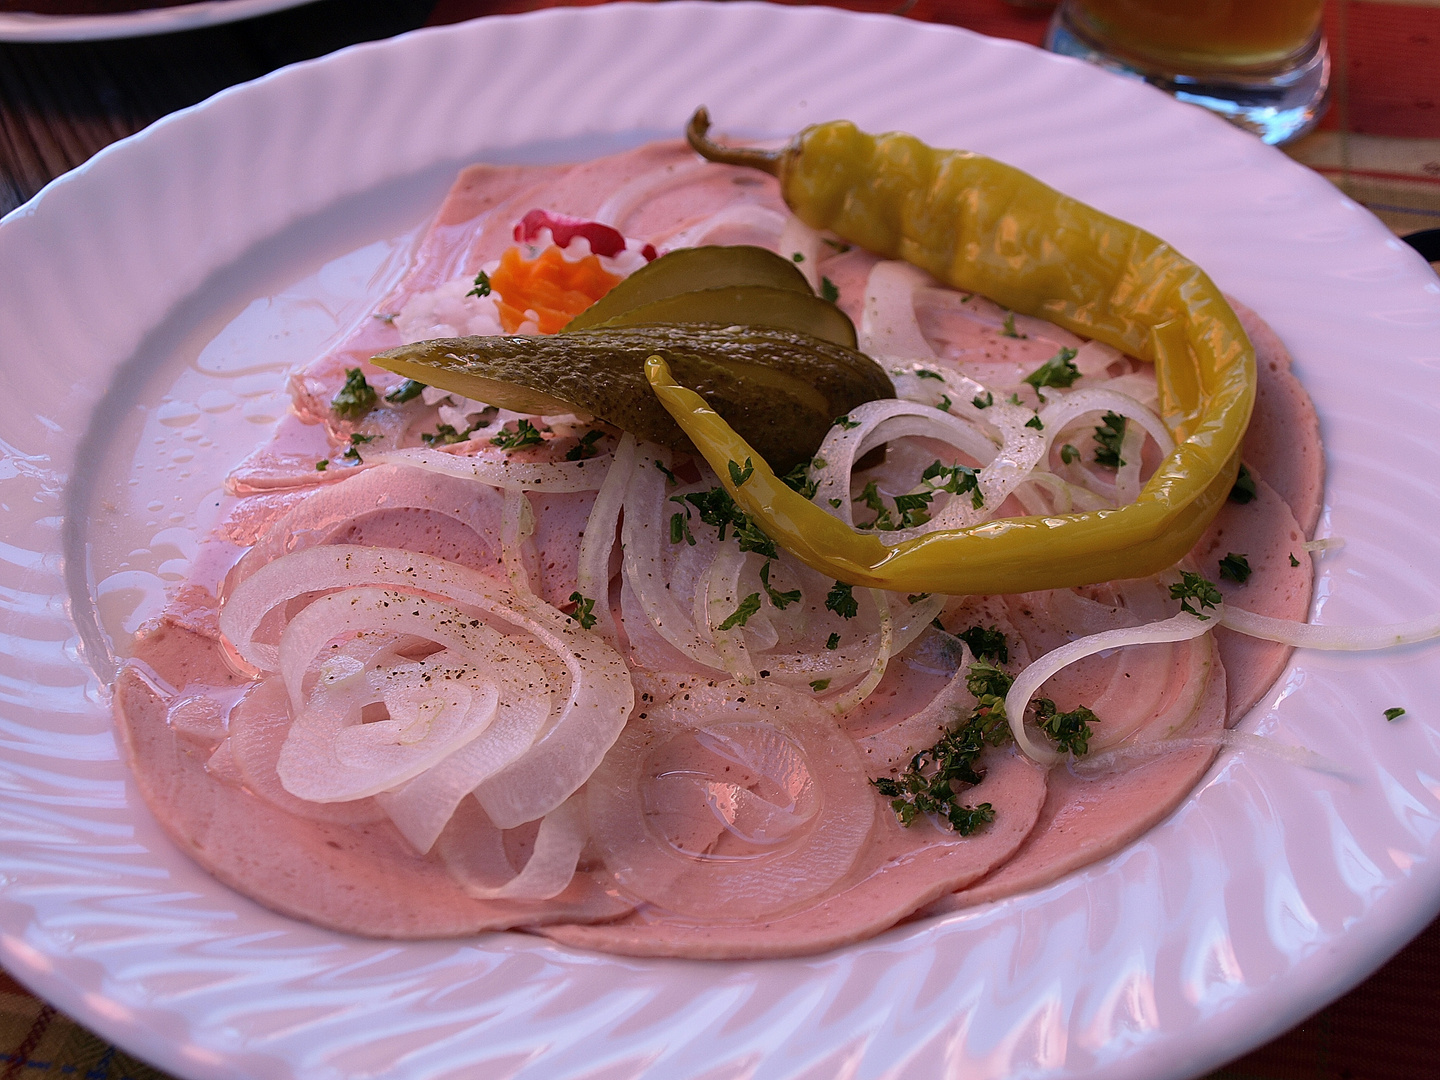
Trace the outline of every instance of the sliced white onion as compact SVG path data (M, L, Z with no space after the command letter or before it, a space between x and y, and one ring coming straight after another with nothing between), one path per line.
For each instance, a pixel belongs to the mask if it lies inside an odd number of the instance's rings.
M1302 543L1301 548L1309 553L1321 553L1332 550L1339 550L1345 546L1345 540L1341 537L1328 537L1315 539Z
M882 680L895 647L893 624L887 595L880 590L870 589L867 593L880 613L880 629L879 642L871 669L858 684L829 703L831 710L839 716L863 702L872 693Z
M1123 746L1106 752L1071 760L1068 764L1069 771L1079 777L1088 779L1102 776L1183 750L1207 747L1230 748L1249 750L1294 766L1346 779L1354 779L1354 771L1306 748L1282 743L1274 739L1231 729L1221 729L1203 735L1166 739Z
M728 206L705 219L676 233L665 240L665 249L670 250L699 246L716 231L727 226L738 226L751 229L764 235L778 237L785 226L786 216L778 211L756 203L739 203Z
M1431 640L1440 636L1440 613L1405 622L1369 627L1330 626L1296 622L1253 613L1227 604L1219 618L1221 625L1245 635L1296 647L1335 651L1369 651Z
M593 220L614 227L624 233L624 226L629 216L638 209L649 204L659 193L692 181L701 170L714 169L707 162L698 159L645 172L623 184L611 194L594 214Z
M470 896L480 899L540 900L553 898L565 890L574 876L579 859L587 840L587 830L581 795L574 795L543 818L536 836L531 856L522 870L503 885L489 887L476 883L466 883L463 887Z
M614 459L612 454L603 454L589 459L571 462L514 462L479 456L471 456L425 448L408 448L367 455L367 462L400 464L456 478L476 481L500 489L534 490L559 493L599 490Z
M522 548L523 542L534 534L535 526L533 510L524 491L516 488L505 489L500 533L502 562L511 587L520 592L534 593L524 562Z
M821 290L819 267L820 256L823 242L819 233L812 229L797 217L792 214L787 217L777 243L777 250L780 255L793 261L809 283L812 290L818 294Z
M610 642L618 641L613 615L610 609L610 560L615 544L626 493L635 464L636 440L628 431L622 437L615 451L614 460L600 488L585 527L577 563L577 590L582 596L594 600L595 629Z
M1173 437L1158 416L1135 398L1108 388L1094 387L1076 390L1059 397L1052 392L1048 403L1040 412L1047 452L1061 430L1075 419L1088 413L1112 412L1136 423L1127 427L1127 436L1132 427L1137 425L1156 442L1162 455L1167 455L1175 449ZM1124 457L1128 464L1131 457Z
M905 261L880 261L873 266L867 280L859 340L860 350L883 364L934 357L935 353L921 331L915 313L915 289L933 284L933 277Z
M484 575L460 565L402 550L332 546L307 549L266 565L238 588L220 613L221 630L246 661L274 671L279 659L274 648L255 641L253 635L265 615L279 604L310 592L361 586L400 588L446 598L459 606L476 609L526 632L561 658L570 677L568 697L557 718L524 757L482 784L476 794L499 827L512 827L547 814L577 790L618 735L634 703L634 692L623 659L604 641L536 597L517 594Z
M1223 613L1223 608L1217 608L1214 617L1206 619L1183 612L1169 619L1140 626L1115 629L1080 638L1041 656L1016 677L1006 697L1005 707L1011 730L1018 745L1025 754L1041 765L1050 766L1064 759L1063 755L1032 739L1023 721L1025 710L1034 694L1045 681L1066 666L1088 656L1111 649L1131 645L1183 641L1199 637L1213 628Z

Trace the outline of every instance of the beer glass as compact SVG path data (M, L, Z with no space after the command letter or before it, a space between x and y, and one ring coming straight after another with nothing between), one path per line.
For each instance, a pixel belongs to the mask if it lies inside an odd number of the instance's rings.
M1322 0L1063 0L1052 19L1045 44L1051 51L1084 59L1129 76L1141 78L1183 100L1202 105L1275 144L1292 140L1315 126L1329 98L1330 59L1321 30Z

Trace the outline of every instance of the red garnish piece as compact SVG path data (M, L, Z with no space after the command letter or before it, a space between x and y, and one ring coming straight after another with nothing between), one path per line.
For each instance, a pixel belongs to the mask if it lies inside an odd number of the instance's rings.
M514 239L518 242L531 242L538 238L541 231L548 228L555 245L565 249L576 236L588 240L592 254L611 258L626 249L626 239L618 230L610 226L539 209L533 209L526 214L514 228ZM647 261L655 256L647 255Z

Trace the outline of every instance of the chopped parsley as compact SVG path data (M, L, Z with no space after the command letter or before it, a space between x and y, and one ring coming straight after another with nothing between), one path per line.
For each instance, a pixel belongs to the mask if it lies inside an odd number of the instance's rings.
M1028 428L1032 428L1036 430L1043 430L1044 426L1037 412L1025 425Z
M977 395L972 400L972 405L977 409L985 409L993 406L994 402L993 392L987 390L983 398Z
M315 467L316 471L324 472L328 469L329 463L329 459L322 459L316 462Z
M1036 717L1041 729L1057 750L1079 756L1085 755L1088 751L1088 742L1092 733L1090 725L1099 720L1088 707L1081 706L1069 712L1060 712L1053 701L1041 698L1034 701Z
M1191 606L1190 601L1194 600L1202 608L1214 608L1223 601L1223 596L1213 583L1197 574L1182 570L1182 581L1169 587L1170 598L1181 600L1181 609L1203 620L1207 620L1211 617Z
M953 403L951 398L947 394L942 394L939 408L943 411L949 413Z
M800 601L803 595L800 589L781 592L770 586L769 573L772 563L767 560L762 566L759 575L763 587L772 605L781 611L789 605Z
M1230 501L1241 504L1247 504L1253 501L1259 494L1253 476L1245 465L1241 463L1236 480L1228 496Z
M985 776L975 765L985 747L1002 745L1012 737L1004 717L1003 696L1012 678L990 665L975 664L967 677L967 684L980 701L960 726L942 736L936 744L916 755L898 777L871 780L881 795L889 799L893 810L903 825L909 826L923 814L942 816L959 835L967 836L995 818L994 807L987 802L972 807L959 802L965 788L979 784ZM987 691L1000 690L998 696Z
M694 539L689 530L688 521L693 509L703 523L717 528L719 541L725 541L728 529L732 531L741 551L752 551L770 559L778 558L778 551L773 541L740 508L723 488L716 487L703 492L693 492L683 496L671 496L670 500L684 509L671 517L671 541L678 544L682 539L693 545Z
M472 290L465 295L468 297L482 297L489 296L492 290L490 280L487 273L482 270L477 275L474 281Z
M540 431L527 420L521 418L517 423L516 429L512 432L504 429L496 436L491 439L490 443L508 452L543 443L543 437Z
M1067 388L1080 378L1080 373L1073 361L1078 352L1074 348L1062 347L1057 353L1023 379L1024 382L1034 387L1041 401L1045 400L1041 390L1045 387Z
M822 277L821 286L821 298L832 303L837 302L840 296L840 292L837 286L827 277Z
M659 460L655 460L654 463L656 468L664 474L670 484L678 484L677 478L673 471L662 464Z
M422 433L420 438L427 446L446 445L462 442L467 440L472 432L481 426L477 423L464 431L459 431L450 424L440 423L434 433Z
M1300 567L1300 561L1295 557L1293 553L1290 553L1288 557L1289 561L1291 567Z
M1071 464L1078 460L1080 456L1078 449L1071 444L1067 443L1062 446L1060 452L1061 461L1065 464Z
M853 595L853 586L837 581L826 595L825 607L846 619L854 618L858 613L858 604Z
M837 509L842 506L843 500L839 498L832 498L828 500L829 505Z
M943 375L937 372L927 369L916 369L915 373L918 378L935 380L944 382Z
M603 436L603 432L597 429L592 429L582 436L575 446L571 447L565 455L565 460L570 461L585 460L595 456L598 452L594 444Z
M814 692L818 693L822 692L828 688L831 682L829 678L812 680L809 685Z
M984 505L984 496L978 484L977 471L964 465L947 466L937 459L921 473L922 489L894 497L895 511L893 515L879 494L876 482L870 481L854 501L862 503L876 515L872 521L858 524L857 528L884 531L912 528L926 523L929 519L928 508L936 493L945 492L955 495L970 493L972 506L977 509Z
M1022 335L1016 330L1015 321L1015 316L1013 312L1007 312L1004 319L1001 334L1006 337L1016 339L1025 339L1028 335Z
M1126 464L1120 455L1121 448L1126 430L1126 418L1113 412L1106 412L1102 418L1103 423L1094 429L1094 438L1098 448L1095 452L1094 459L1097 464L1118 469Z
M931 594L927 592L920 593L907 595L907 600L908 604L913 605L929 598Z
M840 642L840 637L839 633L831 633L826 642L825 649L832 651L837 650Z
M822 238L823 242L829 246L838 253L842 254L852 250L852 245L841 241L829 238Z
M845 430L852 430L862 425L859 422L851 420L848 414L836 418L833 423Z
M576 622L585 630L591 629L597 623L597 617L593 612L595 600L584 596L577 591L570 595L569 600L576 605L574 613L568 617Z
M1008 644L1004 634L993 626L987 630L979 626L975 626L960 633L955 636L965 643L975 658L988 660L998 664L1008 663Z
M389 391L385 396L386 401L393 404L404 404L420 396L427 385L413 379L405 379Z
M781 482L802 495L805 499L813 499L818 487L818 482L809 478L809 469L817 463L821 459L814 459L808 463L802 462L780 478Z
M935 491L945 491L955 496L970 492L972 507L979 510L984 504L984 496L978 484L978 474L975 469L961 465L947 466L936 460L922 472L922 482L927 484Z
M747 456L743 468L732 460L727 462L730 479L736 488L740 487L750 478L754 471L752 459Z
M377 395L366 379L361 368L346 368L346 382L331 400L331 409L340 418L354 421L362 418L376 405Z
M735 611L719 624L717 629L722 632L728 631L738 626L742 627L746 625L748 619L759 611L761 605L760 594L756 592L750 594L741 600Z
M1246 555L1231 552L1218 561L1220 577L1243 585L1252 573L1252 569L1249 564Z
M1387 721L1393 721L1406 714L1406 710L1401 707L1392 707L1384 710L1384 715Z
M805 256L800 252L793 252L791 258L797 264L805 262Z

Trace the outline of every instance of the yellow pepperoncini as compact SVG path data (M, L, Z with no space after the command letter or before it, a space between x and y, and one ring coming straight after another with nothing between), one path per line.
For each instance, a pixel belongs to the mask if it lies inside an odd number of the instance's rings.
M1255 354L1233 310L1202 270L1155 236L1067 197L1015 168L973 153L935 149L901 132L872 137L844 120L807 127L781 152L723 147L707 140L708 117L702 108L690 122L690 143L712 160L755 166L778 176L785 201L802 221L889 258L905 259L959 290L978 292L1016 311L1045 319L1155 364L1163 417L1177 443L1132 504L1090 512L1004 519L916 538L891 548L872 534L853 530L782 483L755 452L698 396L675 382L662 358L651 357L645 372L656 393L741 506L773 539L812 567L848 583L911 593L992 594L1065 587L1156 573L1174 564L1191 549L1232 489L1255 394ZM754 468L743 484L734 485L728 463L748 460Z

